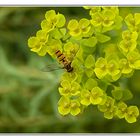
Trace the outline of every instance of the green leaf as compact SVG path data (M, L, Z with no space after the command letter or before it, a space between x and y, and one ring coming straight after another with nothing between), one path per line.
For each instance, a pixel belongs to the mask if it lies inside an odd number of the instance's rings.
M125 18L125 23L126 21L127 26L132 26L133 20L134 19L132 14L128 14Z
M112 95L116 100L120 100L123 96L122 90L119 88L114 88L116 89L112 90Z
M85 67L88 68L94 67L95 63L95 57L94 59L93 55L88 55L85 61Z
M94 69L93 68L89 68L85 70L86 75L90 78L90 76L91 78L94 73Z
M140 24L140 13L135 13L134 16L136 25Z
M122 24L123 18L121 16L117 16L115 19L115 25L114 29L118 30L122 28Z
M82 42L82 45L89 47L95 47L97 43L97 41L96 37L90 37L92 38L84 39L80 42Z
M98 85L97 81L94 79L90 78L86 81L85 86L85 88L89 90L91 90Z
M123 95L122 100L127 101L125 100L129 100L133 98L133 95L130 90L126 89L123 90Z
M60 31L63 36L67 35L66 34L66 28L61 28Z
M108 36L103 34L96 34L97 41L98 40L100 43L104 43L110 40L112 38Z
M57 29L54 29L51 33L51 34L54 39L58 39L58 40L62 38L63 36L61 32Z

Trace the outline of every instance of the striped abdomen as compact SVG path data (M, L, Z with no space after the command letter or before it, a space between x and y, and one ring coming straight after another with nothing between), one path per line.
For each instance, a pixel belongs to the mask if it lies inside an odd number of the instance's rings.
M62 54L60 50L56 51L55 53L59 62L63 64L64 68L68 71L66 72L70 72L73 71L73 67L71 67L71 62L70 62L65 58L64 54Z

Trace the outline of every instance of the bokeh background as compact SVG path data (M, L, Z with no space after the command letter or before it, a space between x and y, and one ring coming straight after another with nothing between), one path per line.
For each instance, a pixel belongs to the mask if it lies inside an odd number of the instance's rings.
M40 23L44 18L45 13L47 10L54 9L58 12L62 13L66 16L67 20L74 18L80 18L84 17L89 18L88 11L80 7L13 7L0 7L0 132L3 133L11 132L20 133L27 133L31 132L42 133L121 133L125 132L132 133L140 133L140 120L133 124L128 124L124 119L122 120L117 119L109 120L105 119L102 113L97 110L97 108L92 106L88 107L84 113L76 117L69 116L63 117L58 113L57 107L57 103L60 97L58 91L59 81L63 71L59 70L52 72L42 72L40 69L47 65L55 62L55 60L52 60L49 56L41 57L34 53L30 51L27 45L27 41L29 37L35 35L36 31L40 29ZM136 105L140 108L140 71L136 71L133 77L129 78L127 83L134 95L134 98L128 103ZM140 12L140 7L120 7L120 13L124 18L129 12L133 13Z

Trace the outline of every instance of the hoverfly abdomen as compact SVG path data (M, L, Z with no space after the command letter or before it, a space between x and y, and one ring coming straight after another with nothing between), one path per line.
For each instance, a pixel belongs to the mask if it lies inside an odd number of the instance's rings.
M73 67L71 67L71 62L69 62L66 58L63 53L62 54L60 50L57 50L55 53L59 62L63 64L64 68L68 71L66 72L72 72L73 71Z

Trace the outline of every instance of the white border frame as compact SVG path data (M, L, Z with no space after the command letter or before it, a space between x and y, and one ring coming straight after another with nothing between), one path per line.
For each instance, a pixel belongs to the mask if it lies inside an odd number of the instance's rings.
M77 6L84 5L109 5L107 6L112 5L125 5L123 6L127 5L129 6L136 5L134 6L139 5L140 5L140 0L1 0L0 3L0 5L15 6L20 6L24 5L33 6L47 5L45 6L53 5L51 6L56 5L54 6L58 5L62 6L63 5L73 5Z
M35 7L48 6L46 7L53 6L69 6L73 7L87 5L98 5L117 6L115 5L122 6L136 6L140 5L140 0L1 0L0 2L0 6L6 6L4 7L11 6L15 6L17 7L22 6L32 7L37 6ZM13 136L8 134L7 136L0 136L0 139L2 140L4 139L9 140L13 139L14 140L31 140L29 139L38 140L38 139L45 140L49 139L48 140L52 139L52 140L56 139L65 140L85 140L85 138L88 138L88 140L109 140L114 140L123 139L131 140L134 138L136 139L134 140L139 140L140 138L140 137L132 134L131 136L128 132L128 136L120 134L118 136L117 133L113 136L110 132L110 134L105 134L104 132L103 136L100 132L99 134L92 133L88 136L86 133L85 135L81 133L80 136L74 134L68 133L70 134L66 135L63 132L64 136L60 136L56 134L52 134L50 135L55 135L53 136L46 136L50 134L44 134L46 135L45 137L43 133L42 136L39 136L41 133L37 136L35 133L32 134L36 136L29 136L24 133L22 133L20 137L18 133L17 136Z

